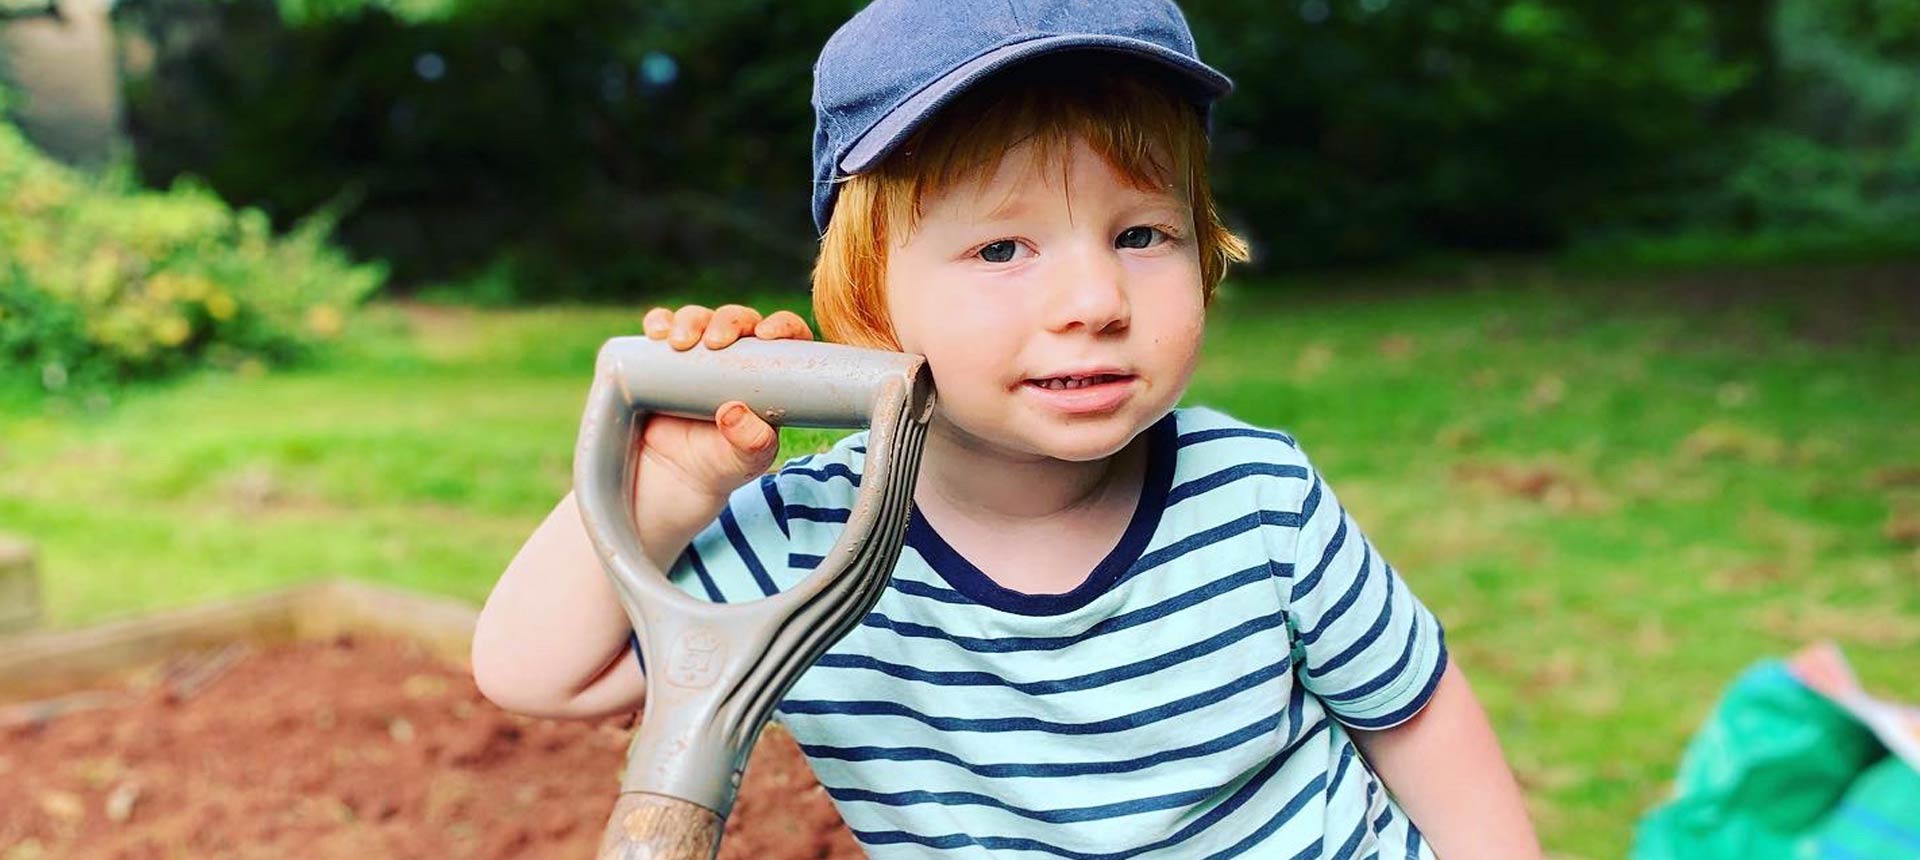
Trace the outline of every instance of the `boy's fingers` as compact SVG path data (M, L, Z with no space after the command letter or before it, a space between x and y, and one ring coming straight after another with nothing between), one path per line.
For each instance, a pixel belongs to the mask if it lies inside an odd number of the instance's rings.
M751 308L736 304L726 304L717 309L707 326L703 341L708 348L717 349L728 346L742 336L751 334L761 319L760 314Z
M648 338L658 340L666 338L672 327L674 316L670 309L663 307L655 307L648 311L643 318L643 331Z
M685 305L675 312L668 341L675 350L686 350L699 341L714 312L706 307L695 305Z
M782 310L775 312L759 322L753 332L756 337L767 339L789 339L812 340L812 333L803 319L791 311Z

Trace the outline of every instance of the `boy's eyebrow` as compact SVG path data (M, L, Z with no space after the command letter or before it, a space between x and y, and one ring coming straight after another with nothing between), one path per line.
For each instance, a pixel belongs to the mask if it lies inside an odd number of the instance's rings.
M1189 207L1190 202L1173 188L1148 190L1129 186L1128 195L1137 201L1145 204L1159 206L1164 205L1183 210Z
M1010 220L1026 212L1028 208L1028 195L1016 192L1005 196L998 205L986 213L981 220L989 222L1005 220Z
M1130 203L1149 206L1166 206L1185 212L1189 207L1189 201L1171 189L1163 190L1147 190L1129 186L1126 193ZM1015 219L1027 211L1029 195L1016 189L1004 197L998 204L979 219L981 223Z

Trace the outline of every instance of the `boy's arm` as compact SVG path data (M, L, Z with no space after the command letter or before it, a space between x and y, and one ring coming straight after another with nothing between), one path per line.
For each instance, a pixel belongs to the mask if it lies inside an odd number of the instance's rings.
M1349 729L1356 745L1440 858L1486 858L1490 860L1536 860L1542 854L1518 787L1502 755L1497 738L1463 673L1450 662L1429 700L1415 716L1394 727L1376 731Z
M572 492L564 496L518 552L496 585L481 612L474 636L472 658L475 681L490 700L509 710L542 717L589 717L636 711L644 698L644 677L628 646L631 625L588 537ZM717 517L727 500L703 498L693 490L646 481L646 468L642 471L640 539L654 565L665 571L705 525Z

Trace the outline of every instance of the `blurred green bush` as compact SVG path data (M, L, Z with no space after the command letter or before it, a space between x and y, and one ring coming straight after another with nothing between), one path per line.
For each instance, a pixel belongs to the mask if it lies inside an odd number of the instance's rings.
M325 210L305 220L285 235L274 236L268 218L256 209L232 209L210 190L187 180L164 192L141 190L124 170L95 178L56 164L33 148L14 126L0 119L0 375L36 377L46 389L82 388L162 376L199 365L244 371L296 360L341 333L351 309L381 286L386 275L381 264L355 264L325 242L331 225Z

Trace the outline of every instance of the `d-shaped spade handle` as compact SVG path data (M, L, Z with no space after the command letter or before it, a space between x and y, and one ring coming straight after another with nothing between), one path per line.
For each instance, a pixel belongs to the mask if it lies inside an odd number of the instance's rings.
M745 340L719 351L698 347L683 352L641 336L609 340L600 351L576 450L573 479L582 520L640 640L647 662L645 714L630 748L622 789L600 849L601 859L707 860L714 854L753 743L777 702L824 651L854 628L878 600L901 550L934 392L921 356L808 341ZM710 420L720 403L739 398L772 424L870 428L859 491L844 530L817 570L789 589L749 603L720 604L699 600L678 589L651 563L636 534L634 452L646 415L656 413Z

